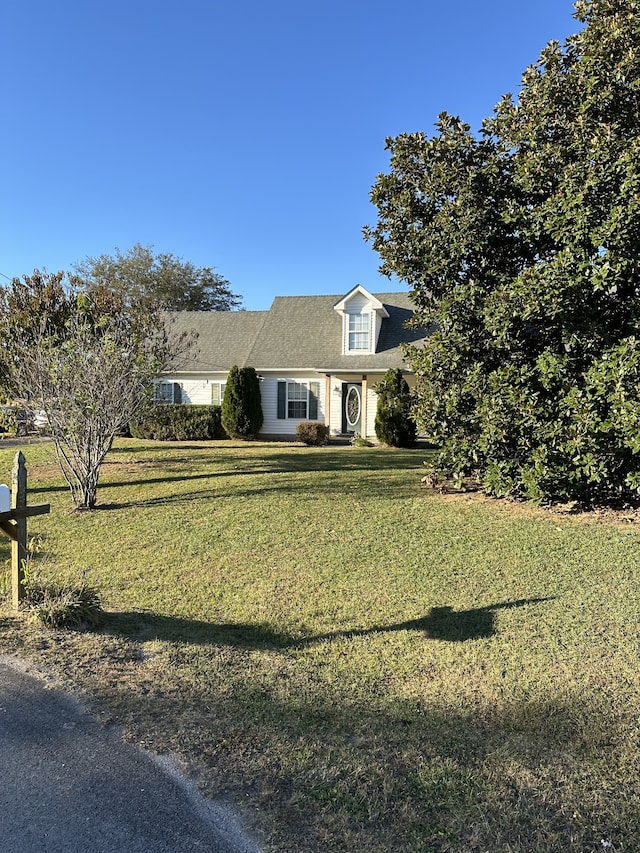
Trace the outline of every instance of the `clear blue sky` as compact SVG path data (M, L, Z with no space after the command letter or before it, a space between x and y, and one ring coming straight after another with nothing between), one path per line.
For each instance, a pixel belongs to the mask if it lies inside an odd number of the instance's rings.
M275 295L345 293L358 282L373 292L403 287L378 275L378 257L360 235L363 224L376 222L368 194L377 174L388 166L385 137L421 129L430 133L442 109L461 116L476 129L506 91L517 93L522 72L552 37L561 40L579 29L570 0L322 0L224 0L5 0L0 11L2 132L0 139L0 272L11 278L39 269L66 270L83 257L127 249L138 242L204 266L214 266L243 297L246 309L267 309Z

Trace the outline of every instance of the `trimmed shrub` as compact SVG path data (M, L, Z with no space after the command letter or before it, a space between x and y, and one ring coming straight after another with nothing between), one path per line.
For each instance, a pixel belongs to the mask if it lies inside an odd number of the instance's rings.
M221 423L221 407L217 405L158 404L142 419L130 424L131 435L137 438L152 439L166 441L202 441L228 438Z
M298 440L309 446L320 446L326 444L329 432L328 428L324 423L316 421L299 422L296 427L296 435Z
M263 416L259 381L255 369L251 367L240 368L235 364L231 369L227 379L222 406L222 425L228 435L234 439L249 439L254 437L259 431L263 423Z
M396 447L415 447L416 431L416 425L411 416L411 392L401 370L397 368L388 370L380 383L375 386L378 398L375 422L375 428L376 436L381 443Z

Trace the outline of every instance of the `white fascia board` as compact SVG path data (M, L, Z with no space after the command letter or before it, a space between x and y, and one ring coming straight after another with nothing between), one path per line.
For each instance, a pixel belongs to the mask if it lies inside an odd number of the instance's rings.
M320 374L354 373L371 374L385 374L389 368L382 367L360 368L354 368L349 365L345 366L326 368L315 368L314 371ZM403 372L412 372L403 370Z
M347 304L353 297L357 293L364 297L374 311L384 318L388 318L389 315L384 306L377 298L363 287L358 284L334 305L334 310L341 314L345 313Z
M230 372L230 368L212 368L206 371L200 370L168 370L159 372L158 376L209 376L212 374L221 374Z
M277 374L279 375L285 373L310 373L317 372L315 368L294 368L290 367L274 368L263 368L255 367L256 373L269 374Z

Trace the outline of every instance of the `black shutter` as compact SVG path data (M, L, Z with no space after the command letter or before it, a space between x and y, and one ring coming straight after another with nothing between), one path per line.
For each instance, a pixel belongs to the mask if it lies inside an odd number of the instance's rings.
M277 398L277 419L286 419L286 409L287 383L284 381L278 381Z

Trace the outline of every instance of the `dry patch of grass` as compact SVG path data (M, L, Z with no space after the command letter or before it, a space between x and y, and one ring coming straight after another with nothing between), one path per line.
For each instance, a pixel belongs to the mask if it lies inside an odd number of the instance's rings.
M36 631L4 610L0 615L0 648L24 654L54 669L65 682L87 693L96 714L125 728L127 736L149 748L181 754L206 792L227 792L253 810L273 849L297 851L548 851L635 850L640 833L640 782L637 759L640 681L638 670L638 537L635 528L583 523L575 518L474 497L441 495L420 487L423 455L415 451L225 443L168 445L121 440L105 468L101 510L80 516L67 513L68 499L44 445L27 451L34 500L50 500L53 513L30 525L41 533L56 581L68 581L83 572L110 612L102 633ZM0 481L10 469L12 453L0 450Z

